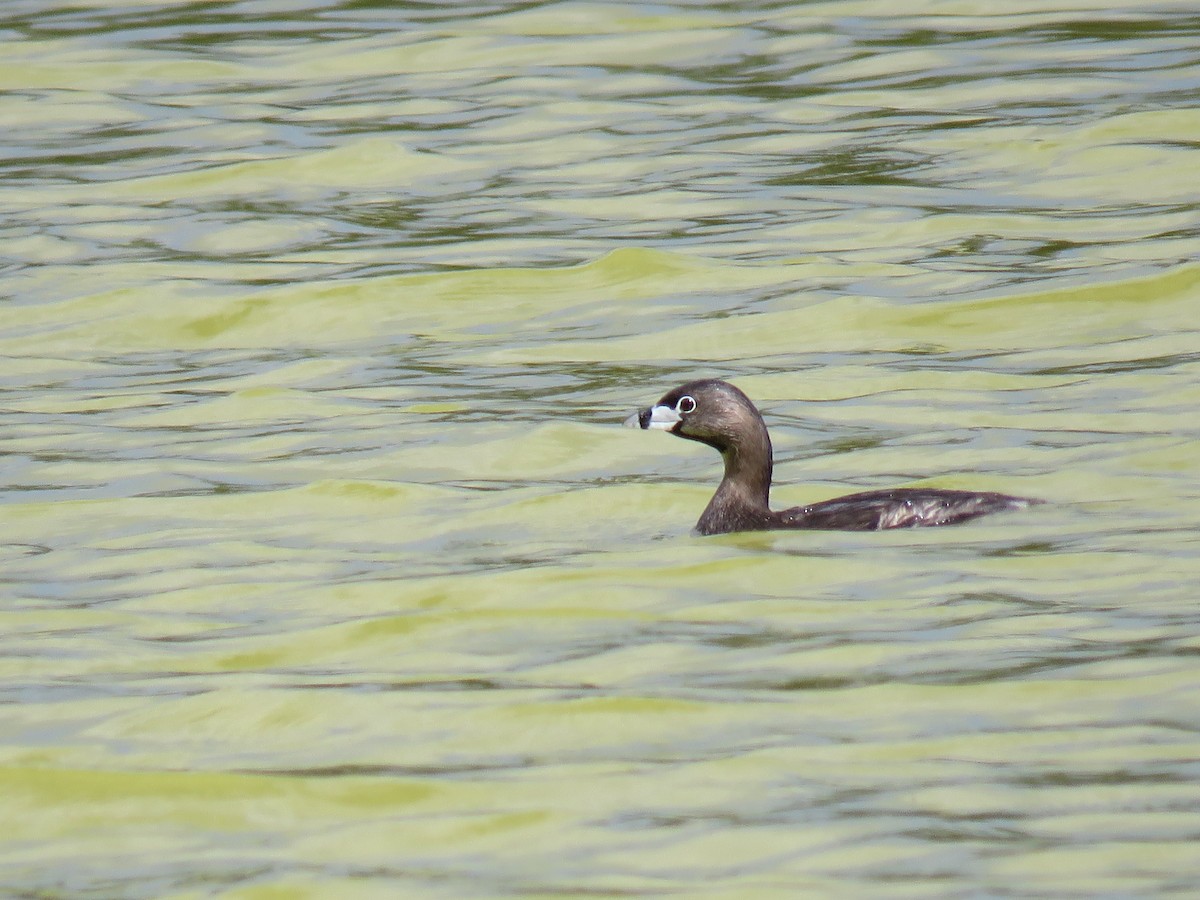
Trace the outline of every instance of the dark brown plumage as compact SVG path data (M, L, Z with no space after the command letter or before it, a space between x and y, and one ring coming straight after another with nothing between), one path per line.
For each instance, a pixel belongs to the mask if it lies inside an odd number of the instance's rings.
M696 530L703 535L752 530L788 529L869 530L954 524L996 511L1022 509L1040 501L994 493L921 488L868 491L778 512L768 508L773 465L772 448L766 426L756 407L742 391L727 382L709 379L689 382L663 396L655 406L644 409L625 420L627 425L644 429L655 428L714 447L722 454L725 470L721 484L697 523Z

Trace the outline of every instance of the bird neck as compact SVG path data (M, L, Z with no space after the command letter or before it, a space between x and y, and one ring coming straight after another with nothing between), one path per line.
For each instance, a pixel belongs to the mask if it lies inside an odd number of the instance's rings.
M769 493L771 484L773 465L771 444L764 428L756 440L744 441L726 448L722 454L725 468L723 479L717 491L717 496L723 496L729 502L736 502L757 509L769 509Z
M725 474L723 480L698 521L696 529L699 534L716 534L737 531L759 530L772 527L776 516L769 510L769 495L772 467L770 444L768 440L765 445L732 447L726 448L722 453L725 463Z

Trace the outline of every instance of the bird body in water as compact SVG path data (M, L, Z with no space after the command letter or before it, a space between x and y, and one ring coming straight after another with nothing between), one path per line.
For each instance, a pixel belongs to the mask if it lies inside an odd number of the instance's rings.
M707 444L722 453L725 470L721 484L696 525L698 534L709 535L741 531L789 529L862 531L953 524L998 511L1022 509L1041 501L995 493L927 488L903 488L862 492L780 511L771 511L769 501L773 464L771 441L760 412L743 392L727 382L711 379L688 382L663 396L656 405L640 410L625 421L626 426L665 430L677 436Z

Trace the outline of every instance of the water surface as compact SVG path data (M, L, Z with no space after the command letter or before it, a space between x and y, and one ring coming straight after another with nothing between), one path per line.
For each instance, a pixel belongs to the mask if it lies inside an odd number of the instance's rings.
M598 3L6 5L0 69L5 134L0 329L1 811L16 826L0 844L0 884L7 893L50 897L485 896L1192 896L1200 887L1198 510L1200 22L1190 4L914 4L905 15L884 3ZM627 412L698 376L730 377L760 403L773 430L779 506L890 484L968 487L1045 497L1047 506L954 529L878 534L689 535L720 471L708 448L617 427Z

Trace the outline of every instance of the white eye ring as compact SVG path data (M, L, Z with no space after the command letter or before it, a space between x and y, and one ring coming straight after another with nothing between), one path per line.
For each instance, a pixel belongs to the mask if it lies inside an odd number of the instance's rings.
M693 397L686 395L679 399L675 407L676 411L682 414L688 414L693 412L696 408L697 404Z

